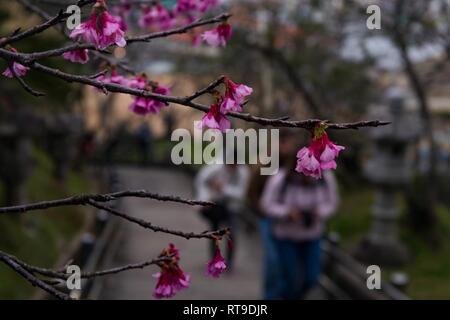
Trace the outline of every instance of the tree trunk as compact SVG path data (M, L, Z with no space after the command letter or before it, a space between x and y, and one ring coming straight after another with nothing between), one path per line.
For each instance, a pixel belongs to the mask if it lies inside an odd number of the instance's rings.
M435 183L437 176L436 172L437 160L437 148L434 137L432 118L428 102L427 92L418 75L408 54L408 49L404 38L400 31L395 32L395 42L400 52L401 58L412 89L418 101L423 124L424 136L429 145L429 164L428 171L415 188L410 188L410 194L407 198L411 214L412 212L411 220L414 229L427 236L430 241L437 242L436 228L438 220L436 214L436 190ZM421 210L414 201L410 201L415 197L419 197L420 194L423 198L422 202L426 204L425 208Z

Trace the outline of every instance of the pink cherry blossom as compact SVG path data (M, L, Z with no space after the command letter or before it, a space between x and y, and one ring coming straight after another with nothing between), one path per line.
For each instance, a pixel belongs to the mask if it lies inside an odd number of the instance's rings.
M237 84L225 77L224 82L225 86L226 84L226 89L225 96L221 104L220 108L221 112L225 114L230 111L238 112L242 112L242 105L245 101L245 98L253 92L253 89L245 85L241 84Z
M225 132L227 128L228 129L231 128L231 124L227 117L223 114L220 111L220 107L218 104L214 104L212 105L211 105L209 110L207 114L203 116L203 117L198 127L201 129L208 128L220 130L220 131Z
M226 262L222 256L220 250L219 246L217 245L216 247L215 254L214 258L207 264L207 274L213 277L218 278L222 272L226 270L227 266Z
M108 13L104 0L98 0L91 15L89 21L82 23L71 32L70 37L75 40L80 40L95 45L97 49L104 49L114 44L123 47L126 45L126 41L124 37L124 32L121 28L120 20L116 17L113 16Z
M101 75L98 78L97 76L97 80L102 82L105 83L109 83L122 85L127 86L129 85L130 81L121 75L117 73L117 71L113 68L111 71L111 76Z
M220 24L214 29L206 31L201 35L203 40L209 45L214 47L221 46L225 46L227 42L230 38L232 34L232 30L230 25L227 23L224 23Z
M137 76L136 77L128 82L129 87L135 89L143 89L146 87L147 83L147 79L145 75L146 74L142 74Z
M324 170L329 169L336 169L336 164L335 159L339 154L340 151L345 149L344 147L336 145L332 143L330 143L325 146L325 148L320 157L321 164L321 168Z
M79 49L75 50L66 52L63 54L63 58L70 61L74 63L78 63L83 64L87 63L89 60L89 53L87 49Z
M25 76L29 68L19 63L15 62L12 63L12 67L13 68L15 74L19 77ZM14 78L14 75L10 68L11 68L11 67L7 67L2 74L4 76L10 78ZM17 53L17 50L16 49L11 47L10 49L9 47L9 51L16 53Z
M225 97L221 103L220 106L220 112L224 114L225 114L230 111L235 112L242 112L242 106L233 99L228 96L225 96Z
M115 16L114 17L119 25L120 29L124 32L126 32L128 30L128 26L125 19L124 14L120 14Z
M319 137L314 137L309 147L303 147L297 154L297 162L296 171L315 178L317 179L321 177L321 172L324 170L336 169L337 165L335 161L336 158L345 147L333 143L328 137L327 133L323 131L319 135Z
M171 260L167 262L160 263L161 271L153 275L154 277L158 279L153 295L156 299L173 297L177 292L181 290L189 287L190 281L190 276L185 274L180 267L178 263L180 259L178 249L171 243L168 249L164 249L159 257L170 256Z
M297 162L296 171L302 173L307 176L310 176L317 179L321 177L321 167L319 162L316 158L311 150L307 147L303 147L297 154L297 158L298 158Z
M158 114L163 107L167 105L167 103L160 101L156 99L145 97L135 97L132 103L129 107L130 110L137 114L141 115L145 115L151 113ZM152 92L161 95L167 95L171 93L168 87L161 86L157 86L152 88ZM131 81L131 87L135 86L137 88L144 89L146 85L142 86L142 81L141 77Z
M13 62L13 66L12 67L18 77L21 77L25 75L29 69L28 67L23 66L23 65L16 62ZM9 67L1 74L4 76L10 78L14 78L14 75L10 69L10 67Z

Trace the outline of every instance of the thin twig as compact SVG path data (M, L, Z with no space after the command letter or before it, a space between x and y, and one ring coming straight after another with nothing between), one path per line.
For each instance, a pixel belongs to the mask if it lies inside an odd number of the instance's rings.
M136 218L121 212L108 206L102 205L92 200L88 200L88 204L98 209L102 210L136 224L146 229L151 230L155 232L161 232L185 238L186 239L201 239L205 238L214 240L223 236L230 233L230 229L228 228L212 231L207 231L200 233L187 232L172 230L154 225L151 223L142 219Z
M151 265L155 265L169 260L172 258L169 256L164 256L138 263L124 265L119 267L92 272L86 273L81 273L80 277L84 279L92 278L96 277L101 276L120 273L126 271L136 269L141 269ZM72 275L65 272L44 268L43 268L28 264L20 260L14 256L0 251L0 256L6 256L12 260L23 268L27 270L31 273L37 273L43 276L66 280Z
M197 91L191 95L186 97L186 101L190 101L189 102L209 92L213 89L220 85L223 81L225 77L226 76L221 76L202 89L201 89Z
M135 197L152 199L162 201L167 201L185 204L195 206L197 205L202 206L207 206L215 204L207 201L200 201L181 198L177 196L164 195L148 192L144 190L127 190L113 193L101 194L90 194L74 196L67 198L47 201L43 201L35 203L15 206L0 208L0 214L13 213L22 213L30 211L40 210L63 206L80 205L86 205L92 200L98 202L107 202L126 197Z
M59 291L35 276L14 260L8 255L3 254L0 250L0 260L4 262L4 263L14 271L19 274L34 286L39 287L55 297L62 300L70 300L70 297L66 294Z
M32 95L36 97L46 96L44 95L46 94L35 90L28 85L17 73L13 66L13 63L10 63L9 68L9 69L13 75L13 76L19 83L24 89Z
M209 107L201 104L190 101L190 97L180 97L161 95L145 90L135 89L112 83L105 83L85 76L70 74L41 64L36 62L31 62L27 60L27 55L13 52L0 48L0 57L7 59L14 60L26 65L34 69L69 82L75 82L93 86L105 91L129 94L134 96L150 98L167 103L174 103L182 105L205 112L209 112ZM290 121L279 119L272 119L256 116L246 113L228 112L227 115L249 122L253 122L263 125L277 127L288 127L301 128L310 130L320 123L325 121L329 129L358 129L364 127L376 127L389 124L389 122L376 120L370 121L364 121L349 123L331 123L326 120L314 119L295 121Z
M2 47L8 44L15 42L42 32L47 29L59 23L63 18L67 16L67 14L63 13L62 9L58 14L53 17L45 22L39 25L37 25L27 30L17 34L0 40L0 47Z
M164 31L156 32L151 33L138 36L130 37L126 38L127 44L139 42L148 42L154 39L167 37L171 35L185 33L192 29L205 25L212 24L225 21L232 15L225 13L218 16L208 19L199 20L195 22L189 24L183 27L176 28ZM91 44L85 43L74 43L64 47L38 52L28 54L28 58L30 61L34 60L38 60L44 58L60 56L66 52L82 49L97 50L95 46Z

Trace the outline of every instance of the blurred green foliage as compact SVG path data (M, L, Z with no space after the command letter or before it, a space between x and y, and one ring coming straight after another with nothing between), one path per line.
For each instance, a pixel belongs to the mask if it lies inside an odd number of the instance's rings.
M83 211L80 207L63 207L42 211L38 211L22 215L21 217L4 215L0 218L0 250L15 255L22 260L28 263L43 267L53 267L60 255L68 243L82 226L85 218ZM29 201L33 202L64 197L70 195L89 192L90 186L86 179L78 174L71 173L64 185L52 179L52 163L46 155L39 150L35 150L34 155L37 161L35 171L28 181L27 186L27 196ZM35 289L25 280L3 264L0 264L0 299L24 299L29 298Z
M28 93L13 79L2 78L0 82L0 90L4 99L9 100L13 106L28 105L32 106L37 111L43 111L70 110L74 102L81 98L81 86L76 84L71 84L50 76L32 70L23 78L31 87L46 94L46 96L37 98ZM20 52L27 53L57 48L65 44L66 41L64 37L53 29L49 29L44 32L16 43L10 44ZM10 34L15 30L10 28L17 20L18 24L15 28L20 27L19 22L18 15L24 15L21 10L17 11L19 7L7 5L5 1L0 4L0 35L6 35ZM81 74L90 72L85 66L68 62L61 57L47 58L40 61L47 66L69 72L77 73ZM7 66L4 60L0 60L0 71L2 72Z
M401 268L392 268L382 267L384 278L388 281L392 272L401 271L406 273L410 278L410 283L405 294L414 299L448 299L450 291L450 208L443 206L438 207L438 215L440 223L438 232L442 238L440 246L432 249L424 238L409 228L407 220L406 207L403 199L399 196L399 204L403 212L399 220L400 238L407 245L412 256L410 262ZM342 201L338 213L329 221L329 230L337 232L341 235L341 246L351 252L367 234L371 223L371 207L373 200L373 191L366 187L364 188L341 188Z

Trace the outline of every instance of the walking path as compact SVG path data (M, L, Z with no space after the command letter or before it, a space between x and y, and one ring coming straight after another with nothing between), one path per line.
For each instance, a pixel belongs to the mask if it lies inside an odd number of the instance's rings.
M236 248L236 264L232 273L223 275L219 280L205 276L205 267L208 260L209 245L208 241L194 239L188 240L159 233L154 233L131 223L121 222L121 228L119 244L110 265L104 268L145 261L158 255L162 249L172 242L180 249L182 268L191 275L191 285L189 289L181 291L175 298L180 299L259 299L261 295L261 248L256 234L250 236L243 234L239 234L239 242ZM208 229L206 223L202 220L195 207L183 205L137 198L128 198L123 200L121 210L136 217L150 221L154 224L178 230L200 232ZM145 189L149 191L164 194L176 195L187 198L193 198L192 178L176 170L156 169L125 168L119 170L119 176L123 189ZM150 266L142 270L127 271L107 278L99 299L153 299L152 294L156 281L151 275L158 271L157 267Z

